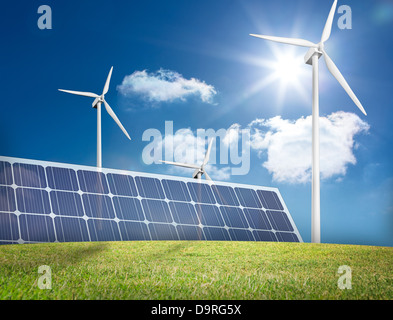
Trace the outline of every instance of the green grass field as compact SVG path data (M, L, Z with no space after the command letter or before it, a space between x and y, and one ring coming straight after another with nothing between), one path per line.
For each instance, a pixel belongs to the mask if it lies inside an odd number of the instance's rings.
M0 299L128 299L135 300L190 299L227 299L231 300L302 299L393 299L393 248L357 246L239 242L105 242L101 243L78 243L0 246ZM49 265L52 271L52 290L40 290L37 285L39 276L37 268L41 265ZM339 290L337 283L339 278L338 269L342 265L349 265L352 270L352 290Z

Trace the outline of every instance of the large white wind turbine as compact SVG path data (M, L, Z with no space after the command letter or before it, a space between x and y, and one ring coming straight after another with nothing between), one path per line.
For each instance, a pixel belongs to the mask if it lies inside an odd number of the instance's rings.
M129 135L123 126L114 112L105 99L105 95L108 91L113 69L112 66L108 75L102 94L100 95L94 93L73 91L60 89L58 90L60 91L76 95L84 96L88 97L95 98L94 102L93 102L92 106L97 109L97 167L100 168L102 167L102 157L101 134L101 104L104 103L107 112L114 120L130 141L131 139Z
M318 77L319 73L318 66L319 59L323 54L328 69L341 85L360 110L366 115L366 111L332 60L325 51L324 44L330 37L335 13L337 5L337 0L335 0L331 9L325 26L323 32L321 40L318 44L302 39L286 38L270 36L250 34L252 36L276 42L305 47L310 48L305 57L305 63L313 66L313 90L312 94L313 98L312 117L312 243L320 243L321 239L320 230L320 170L319 129L319 84Z
M199 167L199 165L188 164L175 162L165 161L160 161L167 164L178 166L181 167L196 169L193 174L193 178L196 179L201 179L203 174L204 176L205 174L206 180L213 181L205 170L204 167L208 162L210 157L211 147L212 149L213 137L210 141L203 163Z

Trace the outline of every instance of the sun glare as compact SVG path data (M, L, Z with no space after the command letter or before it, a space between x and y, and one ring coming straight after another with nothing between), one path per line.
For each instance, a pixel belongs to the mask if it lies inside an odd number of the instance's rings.
M288 85L292 85L298 83L300 79L302 72L302 59L294 56L290 54L286 54L276 58L278 59L273 62L271 67L277 79L283 84Z

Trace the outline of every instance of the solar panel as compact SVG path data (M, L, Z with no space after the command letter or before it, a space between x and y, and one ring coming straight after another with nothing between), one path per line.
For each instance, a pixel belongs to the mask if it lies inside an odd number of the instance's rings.
M302 239L278 190L279 189L219 182L210 183L206 181L169 176L108 169L5 157L0 157L0 244L54 242L117 241L179 240L184 241L261 241L301 242Z

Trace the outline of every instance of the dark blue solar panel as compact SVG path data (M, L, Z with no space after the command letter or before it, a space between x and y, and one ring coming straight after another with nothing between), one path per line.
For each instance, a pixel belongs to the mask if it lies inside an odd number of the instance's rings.
M77 193L70 192L54 191L50 191L50 197L52 206L52 210L54 214L64 216L71 216L80 217L84 215L82 203L80 195Z
M274 210L283 210L283 207L276 193L271 191L258 190L257 193L262 203L264 208Z
M293 233L291 233L277 232L276 234L278 241L283 242L299 242L299 240L297 236Z
M88 232L86 222L84 219L75 218L61 217L55 217L54 222L55 222L55 226L57 238L59 242L84 242L89 240Z
M46 191L38 189L18 188L16 190L16 195L18 207L18 210L25 213L32 213L49 214L51 213L49 199L48 194Z
M203 230L205 237L206 240L211 241L229 241L231 240L227 230L223 228L208 227L204 227Z
M48 184L51 189L59 190L74 191L78 191L79 188L75 171L71 169L54 167L47 167L46 169Z
M195 207L197 215L202 225L207 226L215 226L224 227L225 223L217 206L214 205L210 205L196 204Z
M142 199L142 204L146 217L147 220L151 222L159 222L172 223L173 221L169 208L167 203L163 201L146 199Z
M123 241L141 241L150 240L149 230L148 229L145 223L134 222L126 221L120 221L119 224L120 229Z
M249 228L248 222L247 221L241 209L236 207L226 207L222 206L220 209L227 226L237 228Z
M12 213L8 213L0 212L0 240L19 240L18 220L16 215Z
M90 235L91 241L121 241L121 239L117 223L112 220L90 219L86 222L88 222L88 227Z
M165 197L163 189L159 180L155 178L139 177L139 176L135 178L135 179L140 196L146 198L161 199L165 199Z
M148 226L151 236L152 240L168 240L166 241L175 240L179 240L176 230L174 226L170 224L166 224L150 223Z
M240 202L243 207L254 208L261 208L262 206L258 198L257 193L253 190L252 189L240 188L236 187L238 188L235 188L236 193Z
M105 176L102 172L98 172L90 171L79 170L78 173L78 178L81 190L84 192L93 193L103 194L107 194L110 192L109 191Z
M83 194L82 197L86 215L89 217L97 218L114 219L115 216L110 196L90 194Z
M115 197L113 197L113 201L115 209L116 215L119 219L123 220L144 221L145 217L139 200L135 198Z
M53 219L48 216L38 215L21 214L19 217L20 229L21 233L21 237L24 241L39 242L52 242L56 241L55 236L53 223Z
M254 230L253 232L254 238L255 236L256 241L271 242L277 242L277 239L273 232L268 231L264 231Z
M0 161L0 184L5 185L11 185L13 184L12 175L12 171L10 162Z
M112 174L107 174L107 177L111 193L114 195L116 195L135 197L138 196L137 191L133 177L128 175Z
M216 202L212 191L210 186L208 184L202 183L196 183L188 182L187 184L192 198L194 202L201 203L215 204Z
M14 212L16 209L15 197L14 190L13 188L5 186L0 186L0 211Z
M255 241L253 236L251 232L249 230L239 229L228 229L229 233L232 239L232 241Z
M17 163L13 165L14 175L15 184L19 186L31 187L38 188L45 188L47 187L44 169L42 166L27 164Z
M200 222L195 211L194 206L188 203L178 202L170 202L169 204L173 217L174 221L179 224L183 224L198 225L200 224Z
M176 227L179 237L179 239L185 241L193 241L204 240L204 237L203 232L201 228L197 226L191 226L179 225Z
M278 211L266 211L266 213L273 228L274 229L278 231L294 231L288 218L286 214L286 213Z
M162 179L162 184L164 188L166 196L169 200L182 201L188 202L191 201L191 198L188 191L187 187L185 183L181 181L169 180L164 179L163 181Z
M245 208L243 211L251 227L251 228L255 229L270 230L272 229L269 221L265 213L262 209L254 209Z
M232 187L216 185L213 185L212 188L213 191L216 199L219 204L227 206L239 206L239 201L238 201L235 193L233 188Z

